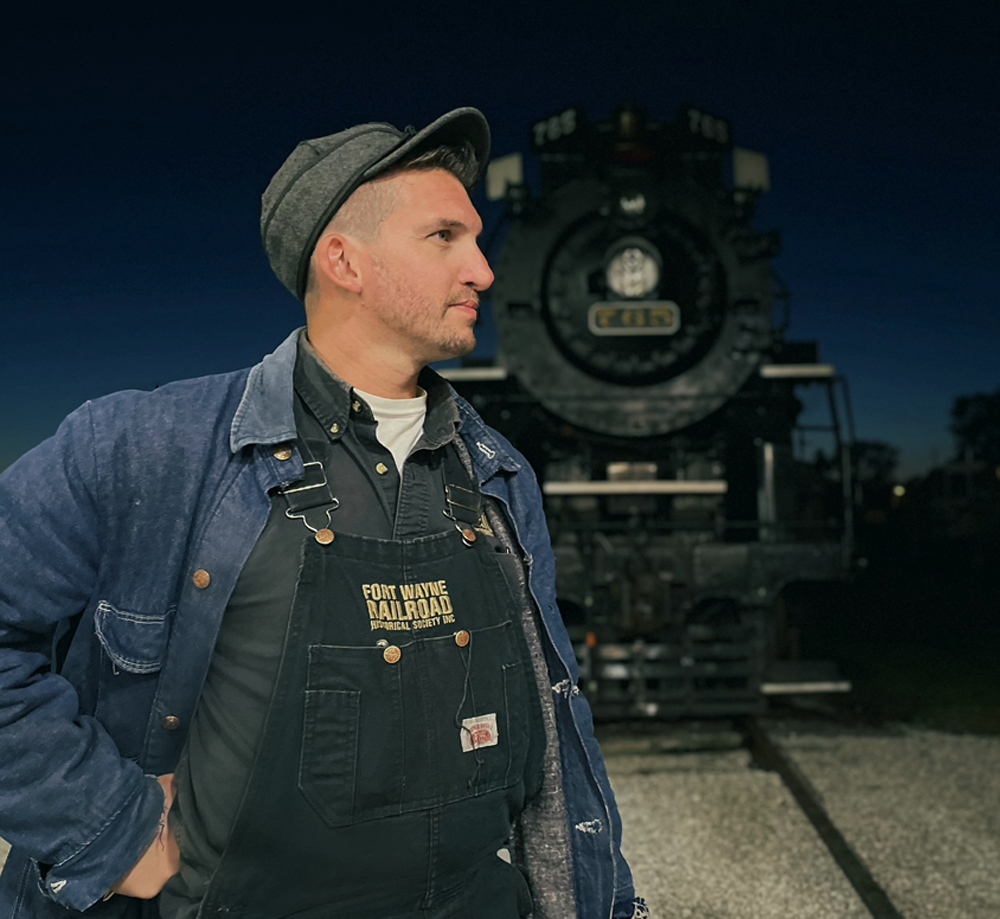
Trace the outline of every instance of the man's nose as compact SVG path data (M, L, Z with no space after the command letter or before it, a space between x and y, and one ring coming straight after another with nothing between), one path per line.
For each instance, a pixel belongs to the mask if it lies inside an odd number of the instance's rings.
M484 291L492 285L494 278L494 274L483 252L475 245L465 270L464 284L478 291Z

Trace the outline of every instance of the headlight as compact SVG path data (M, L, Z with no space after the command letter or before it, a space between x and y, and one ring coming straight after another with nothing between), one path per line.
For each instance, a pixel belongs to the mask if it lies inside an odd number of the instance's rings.
M619 296L629 298L639 298L647 295L658 287L660 273L658 264L651 256L638 247L629 247L622 250L612 257L607 267L606 274L608 286Z

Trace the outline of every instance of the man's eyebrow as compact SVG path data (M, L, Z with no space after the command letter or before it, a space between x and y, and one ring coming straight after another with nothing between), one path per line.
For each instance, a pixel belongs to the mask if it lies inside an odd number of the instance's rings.
M460 220L448 218L439 218L420 227L420 232L432 232L443 229L451 229L463 231L469 231L469 227L464 222Z

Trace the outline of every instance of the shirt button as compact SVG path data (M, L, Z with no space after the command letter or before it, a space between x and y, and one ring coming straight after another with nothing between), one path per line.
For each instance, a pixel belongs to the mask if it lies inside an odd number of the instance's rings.
M333 423L330 428L330 432L337 435L340 431L340 427L338 423Z
M195 586L199 589L204 589L209 586L211 579L210 573L203 569L199 569L194 572L192 579Z
M379 462L375 468L379 475L385 475L389 471L387 466L383 462Z
M360 401L355 400L352 404L352 408L355 413L360 412L362 407Z
M273 456L280 461L286 461L292 458L293 452L292 448L286 445L277 446L273 451Z
M391 645L384 649L383 653L383 657L386 662L390 664L395 664L401 659L401 651L397 646Z
M465 630L461 630L455 633L454 638L456 645L461 648L467 647L471 639L470 633Z
M174 715L166 715L161 722L163 728L170 731L178 729L181 723L180 718Z

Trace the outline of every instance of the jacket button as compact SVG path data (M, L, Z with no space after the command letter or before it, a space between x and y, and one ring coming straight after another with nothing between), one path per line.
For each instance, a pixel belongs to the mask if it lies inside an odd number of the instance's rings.
M468 527L461 530L461 534L463 539L466 543L470 544L475 542L477 538L475 531Z
M380 475L385 475L389 471L387 466L384 462L380 462L375 466L376 472Z
M163 718L161 723L164 729L171 731L178 729L181 723L180 718L174 715L168 715Z
M286 445L282 445L275 448L273 452L273 456L280 461L286 461L292 458L293 452L292 448Z
M395 664L401 659L401 651L397 646L391 645L384 649L383 653L383 657L386 662L390 664Z
M328 528L324 528L317 531L314 536L316 542L322 545L328 545L334 541L336 534Z
M454 638L456 645L461 648L465 647L470 643L471 637L469 632L465 630L461 630L455 633Z
M195 586L200 589L204 589L209 586L211 579L210 575L205 569L199 569L195 571L192 579Z

